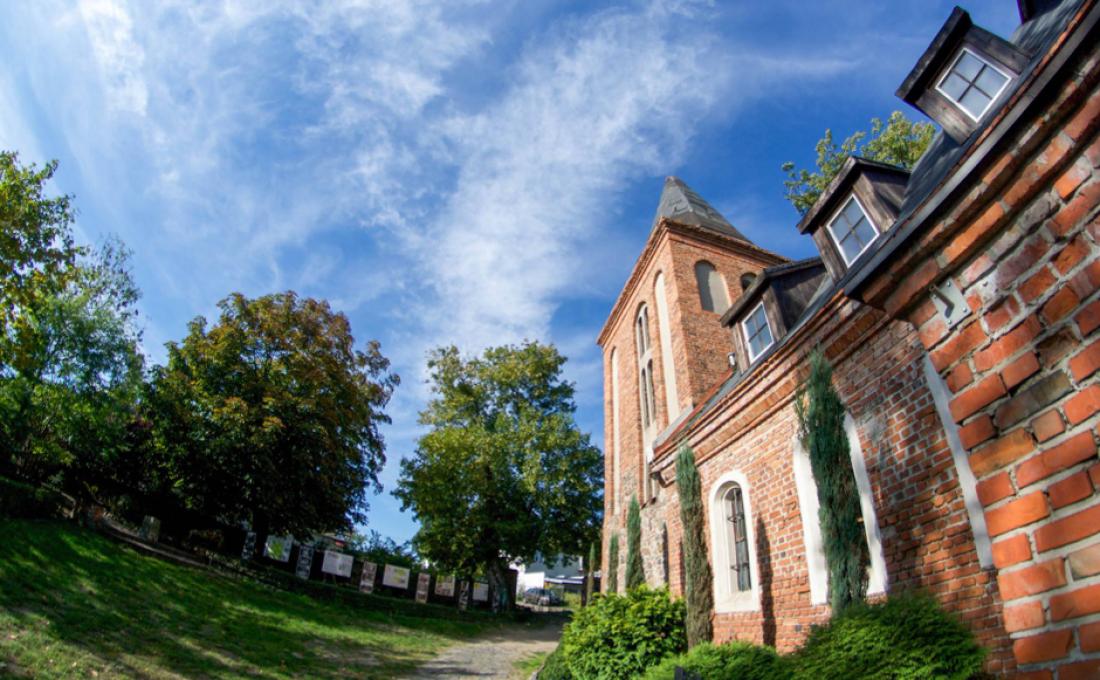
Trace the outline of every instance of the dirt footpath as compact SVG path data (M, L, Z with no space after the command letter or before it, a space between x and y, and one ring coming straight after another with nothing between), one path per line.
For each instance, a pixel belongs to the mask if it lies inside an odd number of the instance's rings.
M450 647L433 659L420 667L410 678L414 680L474 678L494 678L503 680L516 677L513 664L536 653L549 652L556 648L562 632L563 619L556 618L541 625L516 624Z

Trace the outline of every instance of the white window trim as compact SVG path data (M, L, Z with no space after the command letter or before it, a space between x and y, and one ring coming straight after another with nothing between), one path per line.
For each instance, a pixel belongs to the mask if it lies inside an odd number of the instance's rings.
M845 263L849 267L861 257L877 240L881 234L881 231L862 204L857 195L853 192L848 197L848 199L842 202L839 207L833 214L827 225L827 229L837 250L840 254ZM850 261L847 257L839 239L834 229L834 226L839 217L848 204L849 200L854 200L864 218L871 227L875 233L875 237L868 241L859 252Z
M967 47L963 47L951 62L949 66L942 72L936 82L935 90L952 103L969 118L975 122L979 122L993 106L1013 79L1012 75L999 68L993 63ZM964 53L968 53L988 67L1005 77L1005 81L995 94L991 98L989 102L979 115L975 117L958 101L949 95L941 86L953 70Z
M820 526L819 503L816 483L808 453L803 447L800 436L796 435L794 440L793 455L793 468L803 530L804 547L806 556L811 604L819 605L828 603L828 589L829 573Z
M612 478L613 482L612 497L613 514L618 516L621 502L621 471L620 420L618 411L620 406L619 389L619 374L617 349L613 348L610 356L611 370L611 406L612 432L613 462L614 468Z
M771 328L766 308L764 311L764 317L771 341L768 345L764 346L758 353L753 354L751 341L747 324L748 319L755 315L757 310L765 306L762 300L750 312L741 323L742 331L745 341L746 349L750 364L763 354L775 343L775 334Z
M713 584L716 613L760 611L760 594L754 518L748 481L744 474L738 471L729 471L720 477L713 486L710 497L710 517L712 562L715 566L715 576ZM734 482L741 488L744 509L750 567L750 590L740 592L731 586L730 535L725 518L725 495Z
M677 380L672 352L672 345L669 320L669 316L664 275L661 271L657 276L654 284L658 321L658 335L662 358L661 362L666 396L666 407L669 424L679 416L681 411L678 397Z
M962 445L958 427L950 413L949 402L949 391L926 353L922 363L926 381L932 394L934 404L948 440L971 526L979 565L983 568L993 567L992 549L983 507L977 494L977 480L970 467L968 454Z
M868 575L868 595L885 593L887 589L887 574L880 531L874 506L870 482L855 421L849 413L845 413L844 428L848 440L851 461L859 494L862 514L870 559Z

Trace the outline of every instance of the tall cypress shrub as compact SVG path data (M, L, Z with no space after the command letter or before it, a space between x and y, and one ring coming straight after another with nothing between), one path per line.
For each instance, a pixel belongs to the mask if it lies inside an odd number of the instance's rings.
M596 569L597 559L597 551L596 542L590 543L590 549L585 566L585 604L590 603L594 592L594 573Z
M869 554L861 518L860 498L851 462L849 448L844 428L844 406L832 385L832 368L818 347L810 356L810 373L800 390L796 405L802 445L808 453L817 488L820 524L829 572L830 602L835 616L849 605L863 600L866 592Z
M678 453L676 463L676 476L683 533L683 555L685 570L686 633L689 648L712 639L712 625L711 616L713 608L712 574L707 555L703 522L704 512L700 480L693 452L688 446L682 446Z
M617 593L618 589L619 551L619 537L617 532L611 536L609 545L608 564L606 569L607 573L607 580L605 592L610 593Z
M641 529L640 506L636 497L632 497L628 512L627 523L627 557L625 581L627 591L645 583L645 579L640 546L641 538Z

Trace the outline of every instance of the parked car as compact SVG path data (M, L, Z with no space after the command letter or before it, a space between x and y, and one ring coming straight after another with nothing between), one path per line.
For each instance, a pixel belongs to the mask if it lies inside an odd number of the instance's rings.
M543 606L559 606L564 604L564 600L559 593L553 590L544 588L531 588L524 592L523 600L525 603Z

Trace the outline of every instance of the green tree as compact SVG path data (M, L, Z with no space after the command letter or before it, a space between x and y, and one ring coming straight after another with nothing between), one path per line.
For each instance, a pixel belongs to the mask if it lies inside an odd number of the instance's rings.
M844 406L832 384L832 368L819 349L815 349L810 358L810 374L800 388L795 404L800 427L801 443L808 453L817 489L821 530L829 572L830 600L834 614L840 613L852 603L862 601L866 591L869 554L862 522L859 494L851 461L847 438L844 428Z
M36 481L59 474L62 485L81 500L98 497L101 487L114 477L114 469L127 444L127 430L134 416L142 379L142 357L139 351L140 334L136 325L136 304L139 295L127 267L128 253L117 241L108 241L96 250L82 249L62 275L63 285L54 291L52 283L19 301L16 315L0 338L0 348L4 361L0 376L0 436L18 475Z
M605 570L607 573L607 583L605 589L606 593L618 593L619 549L619 538L618 533L613 533L609 541L608 563Z
M433 397L419 419L430 430L419 438L415 453L401 462L401 476L394 494L421 522L413 542L419 553L444 568L468 575L484 570L496 592L512 600L504 579L509 562L534 560L535 555L580 555L598 534L601 516L602 456L575 424L574 386L560 377L565 360L553 346L530 342L521 345L490 348L480 357L463 358L455 347L439 348L430 354L428 364Z
M627 524L627 548L625 586L628 591L645 583L645 578L641 550L641 529L640 506L636 497L632 496L628 511Z
M77 256L83 251L74 244L72 229L75 213L69 196L46 197L46 185L57 170L57 161L52 161L40 170L33 164L21 165L16 152L0 151L0 335L7 339L19 333L10 327L34 322L26 318L27 310L41 301L63 291L72 273ZM7 365L10 357L0 354L0 361Z
M786 199L803 215L810 209L840 170L847 159L852 156L861 156L868 159L911 169L927 148L933 137L935 130L933 123L909 121L900 111L894 111L885 124L878 117L871 120L870 138L866 131L857 131L842 142L839 148L835 144L831 130L827 130L815 147L817 155L815 172L796 167L793 162L785 162L781 168L789 177L784 182Z
M686 621L687 640L690 647L711 641L712 627L711 617L713 610L712 572L708 561L703 522L704 512L700 479L692 450L687 445L680 447L676 462L676 476L683 536L683 555L685 567L685 599L687 616Z
M328 303L287 292L250 299L236 292L218 303L221 313L217 324L210 327L202 316L192 321L184 341L168 343L168 364L154 368L147 404L159 460L178 500L185 508L227 523L249 521L258 534L347 530L365 520L367 487L380 490L378 475L386 461L379 426L390 421L383 411L398 381L374 340L358 351L347 316L332 311Z
M597 568L597 557L598 553L597 544L594 540L590 545L588 556L585 565L585 579L584 583L585 603L591 602L594 592L594 574Z

